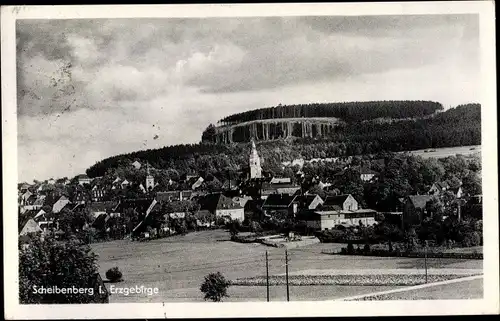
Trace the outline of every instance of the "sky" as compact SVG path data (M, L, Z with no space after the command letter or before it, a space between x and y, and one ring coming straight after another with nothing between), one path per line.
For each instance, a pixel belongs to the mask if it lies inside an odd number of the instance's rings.
M479 20L477 15L428 15L424 16L400 16L200 18L26 20L18 20L16 26L17 60L18 161L20 182L78 175L103 158L139 150L159 148L169 145L200 142L202 130L229 114L281 104L382 100L430 100L442 103L445 108L471 102L480 102Z

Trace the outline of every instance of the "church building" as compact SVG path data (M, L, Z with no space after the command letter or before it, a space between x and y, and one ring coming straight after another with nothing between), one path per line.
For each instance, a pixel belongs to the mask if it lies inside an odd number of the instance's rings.
M150 173L149 168L149 164L147 164L147 168L146 185L146 191L148 191L148 192L154 189L155 185L154 182L154 178Z
M252 139L251 143L252 145L252 149L250 155L249 161L250 169L250 177L251 179L256 178L262 178L262 174L261 161L258 154L254 140Z

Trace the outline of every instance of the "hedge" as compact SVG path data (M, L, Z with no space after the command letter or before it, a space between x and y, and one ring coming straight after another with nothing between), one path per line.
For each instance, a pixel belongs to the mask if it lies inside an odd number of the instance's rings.
M382 286L386 285L397 286L406 286L417 285L426 283L425 275L421 274L374 274L358 275L354 274L350 275L295 275L289 276L289 285L296 286L325 285L363 286ZM267 282L265 275L256 277L238 279L231 282L232 285L247 286L265 286ZM470 275L436 274L431 274L426 277L428 283L455 279L459 277L464 277ZM282 285L286 284L286 277L282 275L278 276L269 276L269 285Z
M365 250L351 252L347 251L347 248L342 248L340 252L330 252L322 251L323 254L338 255L351 255L366 256L389 257L398 257L421 258L443 258L466 259L472 259L483 260L483 253L479 253L473 252L473 253L433 252L427 252L427 255L423 252L406 252L394 251L390 252L387 250L376 250L364 251Z

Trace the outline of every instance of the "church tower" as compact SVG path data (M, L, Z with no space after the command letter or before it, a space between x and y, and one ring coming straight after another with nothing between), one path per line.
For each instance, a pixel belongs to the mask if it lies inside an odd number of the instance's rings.
M253 139L251 140L252 148L249 159L250 171L250 177L251 179L256 178L261 178L262 176L262 170L259 157L254 140Z
M146 188L147 193L148 192L151 191L154 187L154 177L150 174L149 167L149 162L147 165Z

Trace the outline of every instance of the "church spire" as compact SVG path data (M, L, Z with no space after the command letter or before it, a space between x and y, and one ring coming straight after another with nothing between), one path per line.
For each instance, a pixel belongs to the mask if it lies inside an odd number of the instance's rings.
M258 154L255 143L253 137L251 140L251 151L249 159L250 171L250 178L261 178L262 176L262 172L259 155Z

